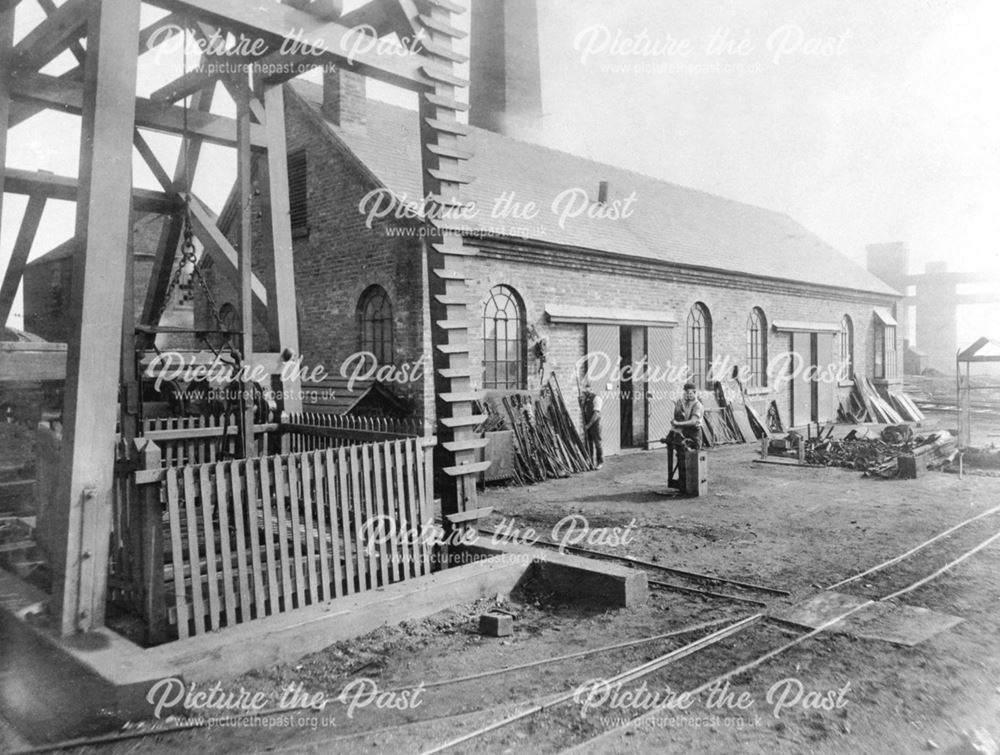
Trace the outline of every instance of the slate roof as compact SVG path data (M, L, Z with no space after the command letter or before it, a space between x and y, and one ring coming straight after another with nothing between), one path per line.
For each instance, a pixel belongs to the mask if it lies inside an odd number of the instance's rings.
M462 169L476 178L460 195L463 201L473 201L479 209L478 218L462 221L461 230L509 235L570 247L600 251L687 266L899 296L899 293L785 214L746 204L474 127L462 146L475 154ZM422 198L417 112L368 99L367 131L340 128L321 118L322 87L309 82L293 81L292 90L383 185L414 203ZM594 208L599 181L609 182L609 200L622 200L635 193L632 216L616 220L586 217L567 218L563 224L550 208L559 194L575 187L586 191ZM532 220L490 217L498 196L511 191L518 202L535 201L540 213Z

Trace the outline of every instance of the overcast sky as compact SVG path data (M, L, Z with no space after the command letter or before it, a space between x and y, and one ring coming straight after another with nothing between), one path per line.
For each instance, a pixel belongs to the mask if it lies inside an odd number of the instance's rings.
M1000 271L1000 51L996 43L1000 6L995 0L628 0L539 0L546 144L788 214L863 264L865 243L899 240L910 244L912 272L921 272L926 261L946 258L951 269ZM10 131L8 165L77 175L78 118L47 112ZM234 158L228 149L208 148L194 190L218 210L231 184ZM31 256L38 257L73 233L73 204L50 202ZM140 94L146 94L181 72L180 56L145 56L140 67ZM960 338L970 340L984 331L996 336L1000 309L970 308L960 316ZM6 195L0 243L0 260L7 261L25 202L22 197ZM42 15L34 0L23 0L17 34L23 34ZM150 138L166 165L174 164L178 140L154 135ZM74 63L67 54L44 70L57 74ZM138 166L136 184L155 189L150 173ZM147 23L158 15L150 8L143 18ZM222 95L219 113L231 105Z

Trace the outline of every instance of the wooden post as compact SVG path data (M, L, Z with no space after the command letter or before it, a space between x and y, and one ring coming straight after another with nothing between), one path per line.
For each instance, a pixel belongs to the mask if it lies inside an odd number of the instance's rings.
M11 66L10 60L13 43L14 21L14 11L13 6L0 11L0 225L3 219L3 202L6 173L6 158L7 136L11 104L9 87ZM0 322L0 329L6 325L6 316Z
M158 482L137 486L137 525L140 535L140 549L142 589L142 607L147 626L147 641L151 646L167 640L167 617L164 585L163 534L163 509L160 496L161 486ZM136 469L155 470L161 468L161 452L158 445L141 437L133 442L133 451L136 461Z
M240 207L239 288L239 308L242 334L242 364L251 364L253 351L252 244L253 195L250 132L251 128L249 103L250 91L246 81L240 80L236 99L237 113L237 181L239 189L237 193ZM254 437L254 402L249 394L249 381L243 385L241 405L243 418L241 424L243 459L256 457Z
M125 276L121 329L122 337L119 408L121 441L128 447L137 436L140 392L135 353L136 345L134 286L135 267L134 254L134 234L131 213L126 255L124 262Z
M273 254L270 259L271 273L268 277L268 309L271 331L278 337L277 351L289 350L296 358L299 352L292 236L288 187L287 154L283 91L281 85L266 86L263 94L264 98L267 144L270 216ZM282 380L283 406L290 413L302 412L302 400L299 381L296 375L292 380Z
M130 230L131 164L140 8L140 0L89 0L88 33L84 83L76 238L70 313L73 325L68 344L63 441L60 460L60 478L53 520L53 531L59 545L53 555L53 594L59 629L63 635L104 625L113 476L113 458L125 271L124 264Z

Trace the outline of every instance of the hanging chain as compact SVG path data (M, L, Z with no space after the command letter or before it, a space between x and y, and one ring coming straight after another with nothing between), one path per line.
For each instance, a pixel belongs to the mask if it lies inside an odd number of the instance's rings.
M201 269L195 250L194 235L191 218L191 206L192 178L190 174L189 123L189 97L185 97L183 101L182 141L181 145L182 153L184 192L184 210L181 255L173 272L159 312L161 318L175 290L180 284L185 267L190 263L193 277L197 282L204 294L209 310L218 330L225 330L218 305ZM186 77L188 71L188 39L190 19L185 16L182 48L183 60L183 72Z

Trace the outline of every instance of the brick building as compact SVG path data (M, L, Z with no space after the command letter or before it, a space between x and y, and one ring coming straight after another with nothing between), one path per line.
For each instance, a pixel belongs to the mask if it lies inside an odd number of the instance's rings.
M572 409L587 354L593 385L605 394L604 433L608 450L649 446L666 433L673 401L688 369L702 388L710 388L710 377L742 368L749 392L761 409L775 399L786 425L833 419L854 370L886 385L899 380L902 357L894 312L900 294L784 215L592 161L472 125L466 138L472 181L461 196L465 208L444 219L479 253L467 259L468 283L476 295L470 306L473 371L479 389L535 389L554 371ZM430 355L430 329L427 272L419 225L408 210L422 205L417 111L366 99L364 81L351 72L327 72L323 86L295 80L285 90L301 352L306 364L322 364L335 371L350 355L366 350L402 368ZM431 380L418 380L395 386L425 418L434 412ZM622 366L647 364L634 386ZM267 248L268 228L255 228L255 249ZM809 380L810 365L822 379Z
M76 240L71 238L26 265L23 278L24 316L25 329L51 342L66 342L71 329L69 298L72 290L73 254L76 247ZM133 294L136 310L136 321L138 325L154 263L160 231L165 219L161 214L136 214L133 224L133 245L134 259ZM193 309L188 285L184 285L181 290L174 292L161 318L160 325L192 327ZM191 345L175 336L172 342L162 336L156 342L162 346L169 342L184 345Z

